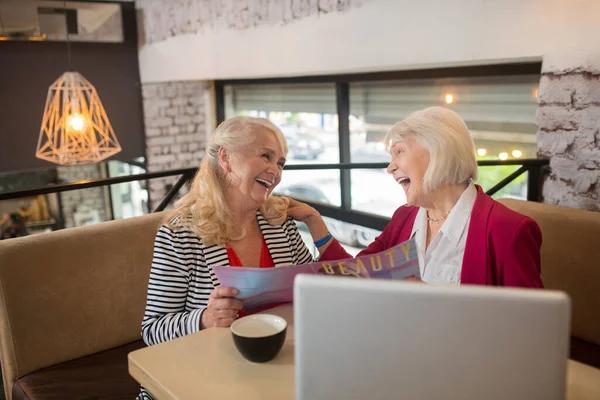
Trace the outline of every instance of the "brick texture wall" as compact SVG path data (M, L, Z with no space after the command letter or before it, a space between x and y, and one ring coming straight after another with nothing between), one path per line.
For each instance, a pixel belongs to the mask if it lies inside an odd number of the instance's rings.
M541 78L538 94L539 107L537 115L538 131L537 140L539 157L550 159L551 174L546 179L543 186L544 201L548 203L592 210L600 211L600 71L596 71L591 70L547 71Z
M148 172L154 172L181 168L198 167L203 156L207 140L214 127L213 104L211 87L207 82L195 81L180 81L178 82L147 83L142 86L145 125L146 131L146 148ZM149 185L150 207L152 211L165 196L171 186L179 177L170 177L150 180ZM184 187L180 193L184 193Z
M108 200L108 189L100 187L64 192L60 193L65 227L67 228L77 226L75 219L75 213L78 212L92 211L97 210L100 222L112 219L111 218ZM76 166L63 166L57 167L58 180L63 183L70 183L85 180L91 180L100 179L106 177L102 170L104 163L99 164Z
M290 23L305 17L336 12L342 12L361 5L372 0L220 0L171 0L167 2L163 0L136 0L136 7L142 11L143 21L144 43L152 43L164 40L173 36L198 33L207 29L218 30L225 28L246 29L266 24L273 25Z
M539 156L550 159L551 173L543 185L544 201L548 203L600 211L600 70L587 66L565 70L550 67L543 72L538 93L539 107L537 117L538 129L537 140ZM175 36L231 29L250 29L263 25L283 25L292 23L306 17L338 12L344 12L374 0L174 0L168 3L161 0L136 0L136 6L139 10L140 26L144 33L140 44L159 42ZM197 123L194 129L188 122L190 115L185 115L183 104L186 100L181 97L167 95L166 90L173 92L179 90L168 85L182 85L181 81L170 83L146 85L149 92L144 94L144 103L150 112L146 117L148 132L148 156L151 170L173 165L181 143L181 151L187 159L181 161L187 165L194 165L200 160L206 132L201 132ZM154 202L163 195L165 183L151 185L151 197ZM206 106L205 102L191 94L186 103L192 108ZM182 84L203 87L203 82ZM157 96L148 93L154 90L164 90ZM197 144L199 148L191 149L191 144ZM180 134L188 137L179 139ZM180 103L174 104L175 98Z

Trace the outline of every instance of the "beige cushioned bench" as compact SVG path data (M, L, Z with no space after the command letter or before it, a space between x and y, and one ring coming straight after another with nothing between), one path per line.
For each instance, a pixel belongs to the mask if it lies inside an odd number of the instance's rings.
M140 326L144 310L154 237L163 215L156 214L147 216L54 232L0 242L0 357L6 393L10 400L14 385L16 398L35 397L28 390L40 393L62 390L66 393L81 393L82 397L131 398L138 387L126 373L127 353L141 338ZM572 333L574 337L572 358L600 366L600 213L565 208L542 204L507 199L502 201L505 205L537 220L543 232L542 261L543 280L547 288L566 291L571 297L573 308ZM83 378L78 372L89 369L89 385L82 384ZM114 373L102 375L97 371L109 368ZM61 387L50 387L44 384L48 379ZM106 390L99 396L99 384ZM102 366L94 370L89 366Z
M141 322L144 310L155 235L164 214L153 214L145 216L0 241L0 358L6 395L10 400L15 380L25 377L25 389L43 396L45 391L72 393L73 388L83 396L111 397L111 390L120 392L119 383L137 393L140 387L127 374L127 349L141 346L131 343L141 340ZM129 344L123 350L122 359L123 371L120 381L107 372L89 370L96 376L89 377L89 389L96 391L101 385L105 393L86 393L82 376L66 377L64 382L48 382L49 385L60 383L62 387L32 386L31 374L40 370L47 376L58 376L46 368ZM84 370L84 365L91 365L89 360L81 359L82 364L71 366L70 371ZM99 357L104 361L106 354ZM16 394L21 390L17 385Z
M546 288L565 291L570 295L572 302L572 335L574 339L571 344L572 358L600 368L600 213L596 212L512 199L499 200L508 207L533 219L538 223L542 231L543 239L541 254L542 270L542 279Z

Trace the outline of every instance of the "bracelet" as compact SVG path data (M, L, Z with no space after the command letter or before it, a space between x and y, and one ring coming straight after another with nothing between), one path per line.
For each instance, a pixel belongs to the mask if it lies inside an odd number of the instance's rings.
M332 240L332 236L328 231L328 234L324 237L316 241L314 241L314 243L317 248L322 246L326 244L331 238Z

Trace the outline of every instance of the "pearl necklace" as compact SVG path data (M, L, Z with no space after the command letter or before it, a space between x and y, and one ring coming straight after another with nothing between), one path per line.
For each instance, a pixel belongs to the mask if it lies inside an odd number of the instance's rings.
M441 218L437 219L430 218L428 212L427 213L427 220L435 224L438 224L444 221L450 213L450 211L449 211L445 213L444 213Z

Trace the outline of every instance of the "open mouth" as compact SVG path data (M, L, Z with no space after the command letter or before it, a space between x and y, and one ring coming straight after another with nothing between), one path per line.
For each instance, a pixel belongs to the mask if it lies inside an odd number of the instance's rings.
M401 177L397 179L398 184L400 184L405 191L406 192L409 190L410 186L410 178L406 177Z
M271 182L260 178L256 178L256 180L259 184L263 185L267 190L274 184Z

